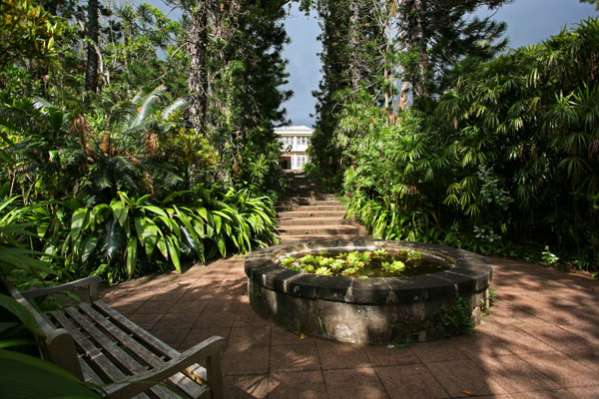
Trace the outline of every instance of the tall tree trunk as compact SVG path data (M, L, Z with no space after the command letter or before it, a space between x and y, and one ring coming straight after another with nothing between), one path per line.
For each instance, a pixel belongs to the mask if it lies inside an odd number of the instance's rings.
M360 6L358 0L352 0L350 4L349 33L350 57L349 61L351 86L353 90L358 90L360 85L361 78L360 67L360 57L359 53L361 49L360 42L360 33L361 29L360 22Z
M418 43L419 58L416 84L414 88L414 96L427 96L429 91L428 89L429 85L429 66L428 43L427 37L424 30L425 26L424 18L425 12L423 8L422 0L415 0L416 28L415 38Z
M415 0L398 0L399 22L397 35L403 51L408 52L412 51L414 44L414 30L413 17L415 10ZM414 86L414 73L404 65L402 69L402 82L399 97L399 110L405 110L409 107L410 103L409 99L410 93Z
M411 86L410 82L404 78L401 85L399 100L399 109L403 111L408 109L410 104L409 101L409 97Z
M208 77L207 64L208 26L208 1L201 0L192 13L189 35L189 43L190 69L188 79L188 86L190 94L190 106L189 110L191 125L200 133L205 134L207 106L208 97L207 88Z
M85 83L86 90L96 92L98 88L98 75L99 59L97 50L99 39L99 0L88 0L87 16L86 37L90 42L87 46L87 57Z

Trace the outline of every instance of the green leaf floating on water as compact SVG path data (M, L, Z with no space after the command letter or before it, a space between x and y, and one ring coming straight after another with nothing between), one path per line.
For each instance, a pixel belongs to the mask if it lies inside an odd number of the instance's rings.
M284 257L280 262L281 266L297 272L312 273L321 276L340 276L366 278L371 277L386 277L407 276L437 272L446 269L447 265L426 260L421 252L410 250L404 250L391 253L383 249L372 251L359 251L345 252L333 255L318 255L310 254L299 257Z

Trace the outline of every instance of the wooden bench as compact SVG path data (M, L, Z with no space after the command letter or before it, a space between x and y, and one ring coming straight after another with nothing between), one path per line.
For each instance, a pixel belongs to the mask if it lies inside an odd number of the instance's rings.
M219 399L223 398L221 360L225 339L217 336L209 338L182 353L177 351L155 337L97 298L98 286L102 279L91 277L54 287L34 289L23 293L4 282L13 298L28 309L40 327L41 335L36 337L42 357L64 368L82 380L94 384L109 398L206 398ZM43 313L29 300L34 298L74 290L85 291L89 302L83 301L60 310Z

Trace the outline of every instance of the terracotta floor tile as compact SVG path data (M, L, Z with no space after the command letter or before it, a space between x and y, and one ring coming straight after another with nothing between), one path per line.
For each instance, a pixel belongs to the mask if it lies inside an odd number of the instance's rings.
M397 366L421 363L419 359L410 348L405 348L395 347L391 348L384 346L366 346L365 351L372 365L377 366Z
M481 355L478 359L473 361L481 366L487 375L489 375L508 393L515 393L531 391L538 391L558 389L559 385L548 379L541 373L520 357L516 355L496 356Z
M179 348L183 350L187 349L213 336L220 336L228 340L230 333L230 327L211 327L209 328L192 328L189 332L184 341L180 342Z
M330 399L347 399L351 398L360 399L384 399L388 398L384 388L380 382L373 368L354 368L356 369L338 370L324 370L324 376L328 393Z
M320 357L321 363L323 369L338 369L347 368L370 367L371 363L363 346L342 344L322 340L318 342L317 346Z
M163 287L159 291L151 290L147 290L151 294L149 298L150 300L165 301L170 301L177 302L185 293L186 290L174 287L173 288L167 287Z
M294 345L275 346L271 347L270 360L270 367L272 371L283 370L311 370L320 368L320 364L318 351L315 346L308 344L296 344Z
M294 334L255 314L250 306L242 257L215 261L208 266L194 266L182 274L172 273L135 280L121 284L102 293L103 299L142 327L181 351L214 335L224 336L228 341L223 361L227 399L335 398L352 399L374 398L413 399L443 397L450 394L460 398L476 394L478 398L525 399L555 398L566 399L599 399L599 359L599 283L518 261L495 258L495 285L499 300L472 335L394 349L343 344ZM287 367L305 370L271 371Z
M224 395L225 399L264 399L280 385L280 382L269 375L264 374L262 375L252 375L230 376L224 377Z
M263 374L268 372L269 364L269 353L268 348L254 348L243 351L233 351L225 350L223 357L223 374L228 375L257 374Z
M569 388L568 391L573 394L576 399L595 399L599 398L599 386L588 386L590 387L585 387Z
M134 313L135 313L135 311L139 309L143 302L134 302L130 303L121 305L114 305L113 308L127 317Z
M451 361L427 363L427 366L436 379L452 397L503 394L507 393L489 374L483 371L481 367L469 360L453 360Z
M599 378L597 372L591 369L559 352L550 352L550 353L524 354L520 356L540 372L556 383L563 387L573 387L595 385L599 385Z
M269 395L268 399L327 399L328 395L326 389L322 372L319 370L317 371L296 371L274 372L271 377L280 383Z
M169 328L171 327L176 328L191 328L195 323L199 316L199 314L187 313L166 313L163 317L159 322L162 327Z
M256 347L268 347L270 343L271 330L270 326L261 326L257 327L251 326L245 326L241 327L232 327L228 348L232 350L244 350Z
M153 328L150 332L158 338L173 348L178 349L189 333L191 329L189 328Z
M136 324L146 330L152 329L159 321L163 316L163 314L134 314L128 317L128 318Z
M454 346L463 352L465 356L471 359L475 359L483 354L494 356L513 354L510 350L510 342L500 337L493 331L487 331L481 330L479 331L475 331L473 334L452 339Z
M134 313L137 314L147 314L168 313L171 308L175 306L175 301L151 300L147 300L138 307Z
M201 314L208 306L208 302L203 300L191 300L181 299L173 306L169 309L169 313L180 313L178 314L184 313L188 314L197 315Z
M566 353L578 349L588 347L592 344L587 339L571 331L562 328L557 325L539 320L537 321L529 320L519 324L518 327L530 335L540 340L549 345L555 350L561 351Z
M388 367L384 367L376 368L376 372L379 376L386 390L392 399L406 399L410 398L433 399L440 399L449 397L447 393L439 383L435 379L427 368L421 365L408 365L410 366Z
M582 364L586 367L596 371L599 375L599 347L588 347L586 348L582 348L572 351L567 354L570 358Z
M193 325L194 328L222 327L232 327L234 319L231 313L225 311L221 312L204 310L198 317Z
M554 348L545 343L522 330L516 327L506 326L497 331L498 337L507 342L505 348L512 352L517 354L524 353L532 353L553 351Z
M432 342L420 343L413 345L411 349L422 362L433 362L453 360L468 359L462 350L455 344L459 341L449 340L441 340Z
M248 305L240 304L238 309L234 315L234 326L266 326L266 325L270 326L271 322L268 320L261 317L253 311L253 309Z
M576 396L570 392L562 389L553 391L551 390L526 392L514 393L510 395L510 399L576 399Z
M271 332L271 345L275 346L277 345L304 344L308 344L317 345L318 339L306 336L302 334L298 334L287 330L279 326L273 324Z

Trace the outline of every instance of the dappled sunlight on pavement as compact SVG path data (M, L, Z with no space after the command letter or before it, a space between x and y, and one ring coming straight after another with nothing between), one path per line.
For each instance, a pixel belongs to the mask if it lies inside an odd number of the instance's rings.
M127 282L104 292L104 299L133 320L176 348L183 350L212 335L219 335L228 339L224 357L224 367L227 398L355 398L362 399L391 398L395 399L468 397L527 398L599 398L599 283L518 261L493 259L497 304L472 335L396 348L343 344L301 336L291 333L256 315L249 305L242 257L216 261L208 266L196 266L180 275L174 273Z

